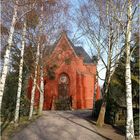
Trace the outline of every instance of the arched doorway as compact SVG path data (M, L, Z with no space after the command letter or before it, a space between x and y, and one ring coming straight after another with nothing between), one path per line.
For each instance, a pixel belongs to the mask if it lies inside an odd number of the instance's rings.
M71 102L69 94L69 88L70 82L69 78L67 74L64 73L60 75L58 82L58 99L56 103L56 109L59 110L70 110L71 106Z

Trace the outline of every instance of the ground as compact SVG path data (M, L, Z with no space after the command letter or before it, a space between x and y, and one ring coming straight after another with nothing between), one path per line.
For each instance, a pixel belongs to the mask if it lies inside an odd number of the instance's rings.
M9 139L16 140L106 140L104 139L113 140L124 140L125 138L124 136L120 134L114 129L109 125L105 125L103 128L99 128L94 125L94 122L90 120L91 112L90 110L83 110L85 111L80 110L78 111L47 111L43 112L43 115L34 122L29 125L23 129L19 132L15 133L13 137Z

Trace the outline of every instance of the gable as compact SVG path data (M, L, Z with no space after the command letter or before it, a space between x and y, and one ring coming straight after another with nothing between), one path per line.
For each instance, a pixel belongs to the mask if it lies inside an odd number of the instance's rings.
M59 38L54 44L54 45L47 46L44 53L48 55L49 53L49 55L58 50L58 47L61 47L62 50L65 50L65 47L69 47L70 50L71 48L71 50L76 57L83 57L83 62L85 63L89 63L87 64L92 63L93 63L91 58L90 57L84 49L83 47L78 47L74 46L70 39L68 37L64 31Z
M76 53L72 46L73 46L69 40L65 32L63 32L60 37L60 39L54 44L56 44L52 53L55 52L56 49L58 52L59 49L64 51L65 52L69 51L74 54L75 57L77 57Z

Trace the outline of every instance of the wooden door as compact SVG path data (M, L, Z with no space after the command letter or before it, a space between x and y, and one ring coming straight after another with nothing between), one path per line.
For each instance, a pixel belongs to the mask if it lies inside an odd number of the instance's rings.
M65 74L64 74L60 75L60 76L58 84L58 98L57 102L56 109L61 110L70 110L71 102L70 104L69 89L69 77Z

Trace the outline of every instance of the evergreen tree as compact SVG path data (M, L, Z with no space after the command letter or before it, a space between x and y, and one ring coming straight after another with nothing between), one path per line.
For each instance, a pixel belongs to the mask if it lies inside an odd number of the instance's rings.
M110 91L109 96L108 104L113 104L110 106L115 105L114 108L115 109L110 109L109 112L109 116L111 116L115 110L118 110L118 107L121 106L126 106L126 102L125 95L126 97L125 86L125 79L124 75L125 71L125 65L126 57L125 52L120 59L117 67L113 76L111 80L110 88L109 91ZM138 33L136 33L133 35L134 41L131 47L131 71L132 89L132 99L133 103L134 121L135 133L138 133L139 125L138 121L139 119L138 111L139 105L139 91L140 81L139 68L140 64L139 51L139 38L140 38ZM110 102L114 101L113 102L113 103ZM134 109L135 107L136 109L136 110Z

